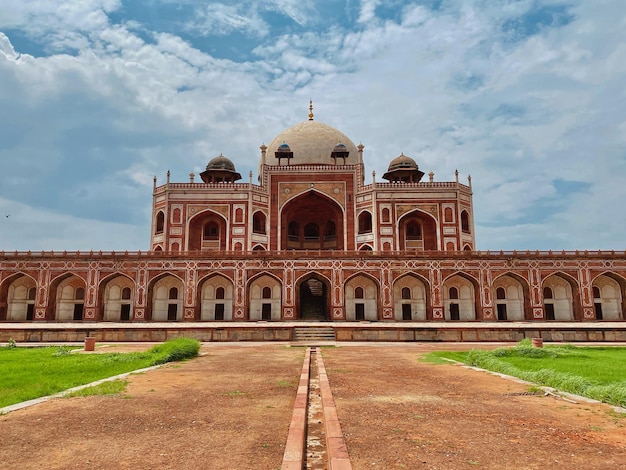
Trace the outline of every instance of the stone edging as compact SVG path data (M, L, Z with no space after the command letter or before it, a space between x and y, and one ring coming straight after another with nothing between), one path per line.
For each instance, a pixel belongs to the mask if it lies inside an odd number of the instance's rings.
M321 354L317 354L317 364L319 376L319 382L326 432L326 442L327 456L330 470L350 470L352 469L345 441L338 418L336 408L330 387L327 374Z
M306 437L307 415L310 373L310 364L311 348L307 348L306 351L295 401L282 463L281 470L301 470L306 446Z

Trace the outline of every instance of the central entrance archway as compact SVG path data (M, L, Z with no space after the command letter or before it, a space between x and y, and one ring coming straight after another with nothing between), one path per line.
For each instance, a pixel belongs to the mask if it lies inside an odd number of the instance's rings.
M337 202L314 190L311 190L294 198L287 203L281 213L281 234L280 249L304 250L308 249L315 250L344 250L343 212Z
M317 321L321 321L328 320L329 304L329 288L326 280L322 277L313 274L305 277L297 283L298 301L298 318L302 320Z

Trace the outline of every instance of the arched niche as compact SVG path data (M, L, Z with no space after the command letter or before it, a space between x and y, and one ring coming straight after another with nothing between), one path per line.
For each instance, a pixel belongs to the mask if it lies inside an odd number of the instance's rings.
M377 281L371 277L363 274L359 274L352 277L345 282L344 292L346 320L351 321L375 321L379 319L379 285Z
M477 311L477 298L478 286L475 279L469 277L459 273L446 278L443 284L444 314L445 321L473 321L477 319L476 313Z
M625 303L624 294L626 291L626 280L620 276L610 272L607 272L595 277L592 282L592 295L596 320L613 321L624 320Z
M427 320L427 299L429 290L425 281L419 277L412 274L406 274L396 280L393 285L394 317L395 321L423 321Z
M155 234L161 234L164 232L165 220L165 216L164 212L161 210L159 211L158 211L155 217Z
M499 276L493 281L492 290L492 294L495 311L495 319L501 321L518 321L531 320L530 292L527 282L518 276L511 273L507 273Z
M313 321L326 320L330 319L329 313L331 309L330 294L330 281L324 276L318 273L313 272L300 277L295 283L297 318Z
M326 196L314 190L311 190L294 198L287 202L281 212L281 228L280 249L295 249L300 250L304 249L319 250L344 249L343 212L339 204Z
M153 321L179 321L183 319L184 291L184 282L178 277L169 273L164 273L151 281L148 287L148 300L150 307L149 318Z
M200 321L233 321L234 288L234 283L225 276L219 274L215 274L202 279L199 284L197 305L200 305Z
M402 216L398 223L399 250L438 250L437 225L435 219L431 216L419 210L414 210Z
M469 234L471 233L469 212L466 210L462 210L461 215L461 231L464 233Z
M86 283L81 277L72 273L71 272L54 279L50 284L50 298L48 304L48 310L46 314L46 319L69 322L74 321L80 321L83 319L85 295Z
M5 320L15 322L30 321L34 320L34 316L37 291L37 282L31 277L22 273L18 273L4 280L0 287L0 321Z
M371 233L373 225L372 220L372 215L369 211L365 210L360 212L358 216L358 234L364 234Z
M189 223L188 238L187 242L189 251L226 251L226 244L227 222L225 218L215 212L209 211L204 211L192 218Z
M248 284L248 301L249 311L248 316L251 321L279 321L282 317L281 307L282 303L282 285L280 281L272 275L266 274L261 274L251 279Z
M581 308L579 300L579 287L577 281L565 274L557 272L550 275L545 278L542 283L542 289L544 302L545 320L568 321L581 319Z
M102 280L98 290L98 295L100 308L99 317L102 321L111 321L115 322L122 321L130 321L133 317L133 313L135 289L135 284L133 280L124 274L119 273L115 273Z
M256 211L253 215L253 233L260 234L266 234L266 221L267 219L265 213L261 211Z

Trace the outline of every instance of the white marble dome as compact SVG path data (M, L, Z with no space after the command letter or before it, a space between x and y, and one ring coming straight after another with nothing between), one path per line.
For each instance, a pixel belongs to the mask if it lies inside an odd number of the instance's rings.
M335 160L330 156L338 144L342 144L349 153L345 164L356 164L360 163L358 150L354 143L342 132L326 124L311 119L297 124L279 133L270 143L267 148L266 163L270 165L278 165L278 160L274 155L281 144L287 144L294 157L290 159L290 165L305 165L318 164L335 165Z

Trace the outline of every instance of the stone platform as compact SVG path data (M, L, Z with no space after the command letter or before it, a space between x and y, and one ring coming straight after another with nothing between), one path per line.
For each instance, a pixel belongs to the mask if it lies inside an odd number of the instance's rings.
M378 322L259 322L173 322L127 323L103 322L59 323L55 322L27 323L0 323L0 342L14 341L35 343L83 341L86 336L95 337L98 342L159 342L181 336L191 337L206 342L272 341L297 341L293 332L307 328L314 329L322 327L334 329L335 341L408 342L516 342L526 338L539 338L549 342L626 342L626 322L419 322L396 323Z

